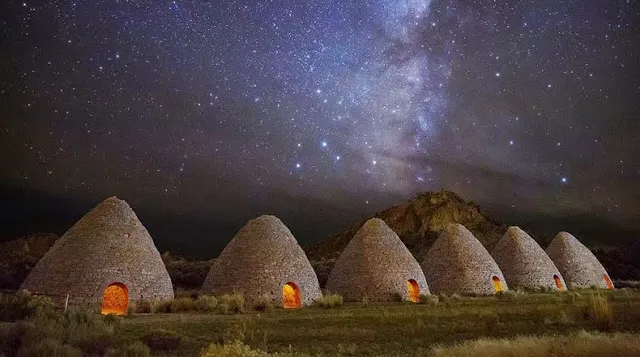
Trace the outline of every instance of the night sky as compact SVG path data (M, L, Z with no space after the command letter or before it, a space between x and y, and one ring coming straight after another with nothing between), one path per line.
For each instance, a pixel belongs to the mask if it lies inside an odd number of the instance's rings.
M2 212L0 236L5 237L46 230L62 233L88 209L112 194L129 201L162 249L221 248L247 220L266 212L280 216L302 243L316 242L372 213L425 191L449 189L477 203L511 225L533 217L553 217L557 223L574 216L640 233L640 4L636 1L447 1L393 0L261 1L93 1L5 1L0 9L0 208Z

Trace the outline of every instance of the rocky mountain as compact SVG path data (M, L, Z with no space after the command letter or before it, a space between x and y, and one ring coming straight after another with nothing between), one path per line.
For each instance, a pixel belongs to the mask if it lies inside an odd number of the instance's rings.
M418 258L425 253L448 223L460 223L472 232L488 250L492 249L507 229L505 225L491 218L486 214L474 203L463 199L454 192L444 190L437 192L427 192L418 194L415 198L377 213L373 216L384 220L387 225L394 230L412 253ZM333 236L312 248L308 254L311 260L332 259L339 255L359 228L371 217L369 217L351 226L347 231Z

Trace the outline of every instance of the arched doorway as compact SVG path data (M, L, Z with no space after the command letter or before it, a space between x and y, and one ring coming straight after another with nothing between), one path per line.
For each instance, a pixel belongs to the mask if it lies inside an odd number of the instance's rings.
M283 307L287 309L290 308L301 308L301 295L299 287L293 282L289 282L284 285L282 290L283 296Z
M556 287L560 290L564 290L564 287L560 278L558 275L553 275L553 277Z
M106 315L112 313L118 315L123 315L127 312L128 304L128 289L126 285L120 282L116 282L109 285L104 291L102 307L101 313Z
M501 279L497 276L493 276L492 278L492 282L495 293L498 293L504 291L503 285Z
M420 289L418 284L417 283L414 279L407 280L408 296L409 300L413 302L419 302Z
M614 288L613 284L611 280L607 274L604 274L603 276L605 283L607 287L607 289L614 289Z

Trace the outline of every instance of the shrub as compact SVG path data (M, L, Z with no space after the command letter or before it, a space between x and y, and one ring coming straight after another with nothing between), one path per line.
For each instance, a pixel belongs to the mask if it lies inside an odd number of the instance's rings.
M501 291L497 293L496 292L496 297L500 300L502 300L513 301L517 299L517 296L515 292L509 291Z
M181 341L181 336L174 332L167 330L159 329L157 330L153 330L143 335L141 339L144 343L147 346L153 350L160 351L172 351L176 350L179 346Z
M150 301L142 300L140 301L132 302L130 307L132 308L134 314L135 313L152 313L153 311L153 305Z
M593 321L598 329L604 331L610 330L613 325L613 312L608 300L598 292L598 293L591 295L587 303L583 308L583 312L586 318Z
M195 307L198 311L205 312L214 312L218 303L217 299L214 296L200 295L195 302Z
M169 305L169 312L174 313L178 313L195 311L196 307L195 300L189 297L181 297L183 298L178 298L171 301Z
M20 321L10 326L8 331L3 332L3 341L0 356L4 352L8 356L67 356L104 355L108 353L114 353L118 356L123 355L121 348L126 345L114 332L115 324L109 325L98 315L82 310L64 313L53 310L45 313L39 313L27 320Z
M314 305L325 309L334 308L342 306L344 300L342 296L337 294L327 294L314 301Z
M463 300L462 296L456 293L455 293L450 296L452 302L453 301L459 301Z
M119 326L121 318L117 315L112 313L105 315L103 319L106 325L115 327Z
M233 294L226 294L218 297L218 302L221 304L226 304L228 307L228 312L235 313L243 313L245 306L245 300L242 294L235 293Z
M54 304L49 298L42 296L33 296L26 289L13 294L0 294L0 321L6 321L11 322L31 317L40 312L51 313L54 309Z
M272 300L267 294L261 296L255 301L253 306L256 311L263 311L270 312L274 310L275 308Z
M170 313L171 311L172 300L164 300L162 301L158 301L153 304L153 313Z
M119 356L130 357L151 357L150 349L143 342L139 341L135 341L123 347L123 353ZM116 356L114 353L114 357Z
M426 304L430 306L437 306L439 302L439 297L436 295L430 295L420 294L419 297L419 304Z

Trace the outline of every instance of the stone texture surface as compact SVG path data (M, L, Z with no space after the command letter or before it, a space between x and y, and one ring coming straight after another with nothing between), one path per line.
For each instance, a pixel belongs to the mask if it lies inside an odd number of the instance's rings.
M276 304L282 304L282 287L289 282L295 283L301 291L301 303L306 306L322 296L317 278L304 252L286 226L276 216L264 215L248 222L236 235L212 264L211 268L202 286L202 293L215 295L238 292L244 294L245 300L250 302L263 295L269 295Z
M546 250L546 252L558 269L564 278L569 289L576 288L587 288L594 286L601 288L607 288L604 276L610 277L605 269L589 249L581 243L572 235L566 232L560 232L555 237Z
M328 279L326 287L328 291L342 295L346 301L361 301L365 296L371 301L388 301L393 299L395 294L399 294L403 299L408 300L408 290L407 283L409 279L415 280L419 287L421 294L429 294L429 287L419 264L399 238L397 234L387 226L383 220L373 217L362 226L348 244L338 259Z
M534 239L517 226L511 226L506 232L494 249L491 254L504 275L506 281L511 289L519 288L528 289L549 288L555 290L559 290L554 279L554 274L559 278L563 288L562 290L566 289L566 285L561 274L552 261Z
M20 287L34 293L45 294L58 303L63 302L69 293L69 305L86 305L98 307L102 304L103 295L107 286L116 281L127 285L130 301L170 299L174 296L171 280L160 255L149 234L127 203L114 197L105 200L84 216L59 239L32 270Z
M495 292L491 279L496 276L501 280L504 291L508 290L504 277L500 269L483 245L476 239L470 231L460 224L448 224L427 253L421 265L432 293L438 294L442 293L449 294L455 293L462 294L476 294L489 295Z

